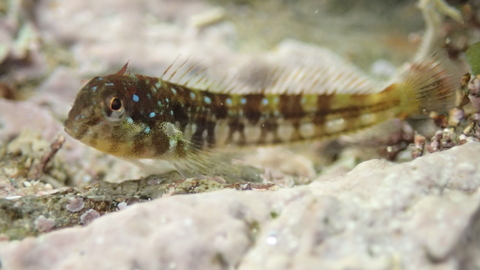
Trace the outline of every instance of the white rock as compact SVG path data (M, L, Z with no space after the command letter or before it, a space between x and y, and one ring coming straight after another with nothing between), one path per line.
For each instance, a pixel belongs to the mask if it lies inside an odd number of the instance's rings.
M460 264L468 269L479 255L477 249L471 249L465 235L473 234L478 217L473 214L479 209L480 196L477 191L480 181L480 169L475 165L480 147L479 143L469 143L444 152L432 154L404 164L393 164L378 160L373 160L363 163L344 176L296 188L286 188L271 192L226 190L202 194L166 197L129 207L121 211L99 218L86 227L66 229L46 234L42 237L0 243L0 257L4 269L170 269L275 269L404 269L458 269Z

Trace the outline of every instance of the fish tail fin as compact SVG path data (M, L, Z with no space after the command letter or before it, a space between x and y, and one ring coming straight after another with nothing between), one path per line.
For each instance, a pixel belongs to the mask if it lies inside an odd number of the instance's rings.
M403 74L398 85L401 97L401 105L404 109L405 113L409 115L414 114L424 114L433 111L440 113L444 113L449 109L447 108L455 103L453 101L456 88L451 76L435 57L410 64L406 71Z

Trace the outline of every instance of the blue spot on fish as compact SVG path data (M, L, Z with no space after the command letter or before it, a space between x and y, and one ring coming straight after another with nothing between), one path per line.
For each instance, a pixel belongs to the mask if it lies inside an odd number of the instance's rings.
M111 83L105 83L106 86L113 86L115 84Z
M232 105L232 99L231 98L227 98L226 101L227 105Z
M147 97L150 101L151 99L151 94L147 94Z
M210 97L205 96L204 99L205 103L207 104L211 104L211 100Z
M151 112L149 115L150 118L152 118L156 116L156 113L155 112Z
M268 105L268 99L264 98L262 100L263 105Z
M126 117L126 120L128 124L133 124L134 121L133 120L131 117Z
M171 90L174 96L175 95L177 94L177 90L173 88L171 88Z
M169 98L167 98L164 100L168 103L169 102Z
M151 130L150 127L146 127L144 131L146 133L150 133Z
M155 85L156 88L161 88L161 83L159 82L158 81Z
M161 101L157 101L158 106L162 107L163 105Z
M245 105L247 102L246 98L241 98L241 101L240 101L242 105Z
M135 94L133 94L132 98L134 102L138 102L139 100L139 96Z
M91 88L92 92L95 92L97 90L97 86L95 86Z
M173 117L174 114L174 111L172 110L171 109L170 113Z
M191 99L195 99L195 95L196 97L195 93L191 92L190 95Z

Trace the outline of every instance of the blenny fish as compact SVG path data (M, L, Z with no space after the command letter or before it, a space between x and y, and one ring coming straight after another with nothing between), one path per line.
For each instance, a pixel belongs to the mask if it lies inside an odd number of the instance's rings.
M79 92L65 123L65 130L72 137L103 152L128 160L153 159L164 159L172 163L183 174L190 175L207 174L210 166L209 155L214 149L226 146L256 146L298 142L332 137L366 128L393 118L402 118L441 109L454 91L449 76L435 58L411 64L407 71L380 91L353 93L344 93L338 90L313 94L315 89L297 93L271 93L266 89L249 94L201 89L159 78L127 73L128 62L118 73L93 78ZM354 80L345 83L355 84Z

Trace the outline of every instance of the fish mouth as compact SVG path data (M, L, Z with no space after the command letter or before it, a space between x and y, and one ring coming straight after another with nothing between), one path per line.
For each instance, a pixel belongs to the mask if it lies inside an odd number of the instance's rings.
M64 130L68 135L77 140L81 139L80 138L77 133L72 130L72 128L71 128L66 124L64 128Z
M64 130L67 134L73 138L78 140L78 132L75 132L75 130L73 122L69 119L67 119L64 123Z
M69 128L67 127L65 127L64 130L67 134L74 138L75 138L73 131Z

